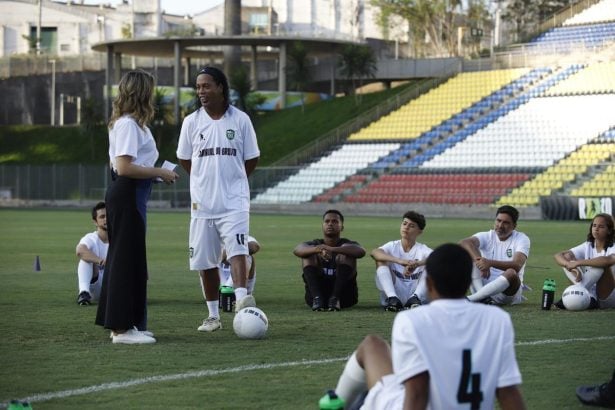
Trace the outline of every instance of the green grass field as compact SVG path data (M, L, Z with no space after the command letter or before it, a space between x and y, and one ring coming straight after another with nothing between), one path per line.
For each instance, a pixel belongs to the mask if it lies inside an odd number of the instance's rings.
M334 387L347 355L368 332L389 338L393 315L378 307L373 264L368 256L359 263L360 304L342 312L313 312L303 303L303 289L298 260L291 254L296 243L321 236L319 216L252 215L251 232L263 246L257 257L256 302L269 316L270 328L266 339L257 341L238 340L232 332L232 313L222 313L224 329L208 335L195 331L206 314L196 273L188 270L187 255L188 212L150 212L148 217L149 305L149 328L155 332L158 344L146 346L112 345L107 332L93 324L96 306L82 307L76 304L77 288L75 246L81 236L92 229L88 210L0 210L0 381L0 404L16 398L30 398L34 409L169 409L173 408L210 409L314 409L326 388ZM615 310L575 312L540 310L540 288L545 277L556 278L559 294L565 286L563 272L553 263L552 254L577 244L585 238L588 222L520 221L518 228L528 234L533 242L525 280L533 289L524 305L508 308L516 328L516 351L524 381L522 389L529 409L581 409L573 392L576 385L606 381L615 367ZM346 217L345 235L360 242L367 251L399 236L399 216L386 217ZM455 241L492 226L489 220L429 219L421 241L433 247L445 242ZM42 270L34 272L35 256L39 256Z

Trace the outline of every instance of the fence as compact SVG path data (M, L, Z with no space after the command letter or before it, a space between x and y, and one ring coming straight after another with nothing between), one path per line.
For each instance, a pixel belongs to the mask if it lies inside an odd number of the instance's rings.
M103 200L110 176L109 169L106 165L78 165L0 165L0 200L49 201L62 201L87 202ZM186 207L190 204L189 183L189 178L182 169L178 169L181 178L173 185L159 184L154 184L151 200L162 202L171 207ZM250 178L250 185L252 196L262 192L274 181L280 180L297 172L300 167L259 167Z

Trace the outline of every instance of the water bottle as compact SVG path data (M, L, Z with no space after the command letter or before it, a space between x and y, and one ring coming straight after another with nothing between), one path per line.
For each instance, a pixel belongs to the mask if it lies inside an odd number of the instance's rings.
M545 279L543 286L542 295L542 310L550 310L554 300L555 288L555 280L551 279Z
M219 306L223 312L234 312L235 299L234 288L231 286L220 286L219 291Z

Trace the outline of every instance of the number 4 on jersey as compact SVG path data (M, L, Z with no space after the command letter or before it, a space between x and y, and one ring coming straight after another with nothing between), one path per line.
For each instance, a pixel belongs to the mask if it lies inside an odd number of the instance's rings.
M471 403L471 410L478 410L483 399L483 395L480 389L481 373L476 373L472 374L472 369L471 350L467 349L462 352L462 368L461 377L457 393L457 399L459 403Z

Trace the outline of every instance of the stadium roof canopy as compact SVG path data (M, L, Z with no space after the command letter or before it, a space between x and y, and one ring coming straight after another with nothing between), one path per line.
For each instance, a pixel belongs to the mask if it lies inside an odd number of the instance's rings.
M224 46L237 46L250 47L249 59L252 84L256 84L256 63L258 59L268 59L275 58L279 59L278 70L278 86L282 103L286 97L286 58L288 46L295 42L301 42L310 55L321 56L333 56L339 53L343 47L349 44L358 44L354 41L310 37L251 35L236 35L232 36L168 37L162 37L126 40L120 40L97 43L91 47L95 51L107 53L106 83L107 87L107 96L111 95L110 89L112 82L119 82L122 55L174 58L174 86L176 90L175 95L179 95L181 68L181 59L202 58L209 59L222 58ZM174 111L175 119L179 124L179 100L176 97ZM108 118L110 104L108 100L105 106L105 113ZM331 80L333 84L335 72L331 72Z

